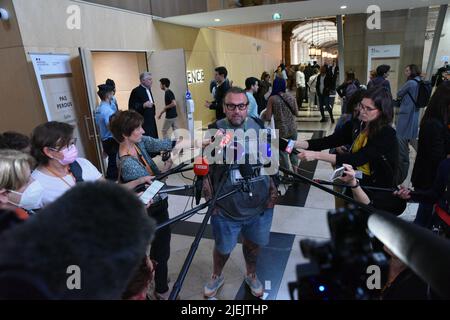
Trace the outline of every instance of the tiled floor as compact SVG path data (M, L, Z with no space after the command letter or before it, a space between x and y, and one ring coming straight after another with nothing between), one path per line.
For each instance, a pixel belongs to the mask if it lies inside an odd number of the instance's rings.
M303 239L311 239L321 241L329 239L330 233L327 222L327 212L335 208L334 197L316 188L308 188L306 200L301 207L297 206L283 205L276 206L271 232L271 242L268 247L262 250L258 268L261 279L267 286L267 294L265 298L281 300L289 299L288 283L296 279L295 269L297 265L306 261L300 251L299 242ZM203 286L210 276L212 271L212 255L214 244L209 226L206 235L201 241L192 263L181 291L181 299L197 300L202 298ZM195 215L186 222L180 223L173 232L171 244L171 257L169 263L171 287L176 280L199 227L204 215ZM242 245L238 244L232 254L224 270L226 282L216 298L222 300L247 299L251 298L244 285L245 263L242 253ZM319 111L301 111L301 116L298 120L298 127L302 139L310 139L315 132L323 131L324 135L332 133L334 126L330 123L319 123L320 115ZM186 196L169 195L169 210L171 218L191 208L191 200ZM319 162L312 174L314 178L328 180L332 172L331 166L326 163ZM169 177L168 185L180 185L192 183L188 180L178 175ZM409 205L402 217L409 221L413 220L417 209L417 205ZM416 153L411 147L411 162L412 164ZM335 109L336 116L341 111L338 105ZM193 173L185 173L186 177L193 178ZM284 194L287 190L282 187L281 190ZM410 184L408 177L406 185Z

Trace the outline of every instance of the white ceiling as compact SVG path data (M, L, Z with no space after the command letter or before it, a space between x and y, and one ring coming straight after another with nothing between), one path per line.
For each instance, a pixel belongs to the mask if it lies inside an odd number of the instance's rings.
M309 22L302 23L293 30L293 37L299 41L304 42L309 44L313 42L315 45L322 46L325 44L332 45L337 43L337 28L334 22L324 20Z
M283 21L296 20L301 20L306 18L330 16L334 16L338 14L349 14L366 13L367 9L369 5L378 5L382 11L388 11L421 7L444 4L448 4L450 0L311 0L305 1L240 8L216 11L159 19L165 22L194 27L210 27L271 22L273 13L277 12L281 14ZM343 10L339 8L343 5L347 5L347 9ZM215 22L214 19L221 19L221 22Z

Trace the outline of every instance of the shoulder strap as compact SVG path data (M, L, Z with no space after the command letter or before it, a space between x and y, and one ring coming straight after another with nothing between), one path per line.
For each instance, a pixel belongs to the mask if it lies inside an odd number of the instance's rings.
M78 162L76 161L69 165L69 167L70 171L75 178L77 184L83 182L84 182L82 175L82 168Z
M292 110L292 106L280 95L282 94L278 94L278 95L282 100L284 103L289 109L294 116L296 116L296 115Z
M263 121L259 118L253 117L249 117L252 119L259 125L261 129L265 129L265 126Z

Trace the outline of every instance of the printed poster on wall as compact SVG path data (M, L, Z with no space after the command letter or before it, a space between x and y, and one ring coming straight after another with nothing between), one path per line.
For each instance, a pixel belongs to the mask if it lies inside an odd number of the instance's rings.
M73 99L73 83L72 72L70 64L70 55L66 54L30 54L36 75L40 91L48 121L53 121L64 122L75 126L74 134L77 139L77 146L79 151L80 157L84 157L85 153L81 142L75 106Z

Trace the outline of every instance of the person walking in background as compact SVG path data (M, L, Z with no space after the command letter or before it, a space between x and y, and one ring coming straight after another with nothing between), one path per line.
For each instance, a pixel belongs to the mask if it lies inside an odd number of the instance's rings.
M169 89L171 83L169 79L165 78L160 80L160 87L165 93L165 108L159 113L158 118L160 120L165 112L166 116L162 131L163 139L169 139L168 131L171 127L174 133L179 128L178 123L177 104L174 93Z
M319 74L319 70L316 68L312 68L313 73L309 79L308 83L309 89L309 110L311 110L316 109L318 104L317 89L317 81Z
M374 79L370 80L367 86L368 89L370 89L377 86L381 86L385 88L390 94L391 92L391 88L389 80L387 80L388 76L389 76L389 72L391 68L389 65L381 65L377 67L376 72L376 76Z
M245 83L246 89L246 94L249 102L248 115L249 117L258 118L259 116L258 109L259 109L255 96L259 88L259 81L256 77L251 77L246 79Z
M289 140L297 140L298 133L297 132L296 116L298 108L296 104L296 99L290 94L286 92L286 84L283 79L278 78L274 81L272 93L269 99L267 108L263 120L267 121L271 121L272 114L274 116L275 128L279 130L280 137ZM289 168L292 164L293 171L297 172L298 164L298 157L293 153L289 155L286 152L280 151L280 162L285 168Z
M346 114L347 112L347 104L350 99L352 95L360 89L360 84L358 80L356 80L355 73L352 71L350 71L346 73L346 78L343 84L340 85L336 90L338 94L343 100L341 114Z
M226 93L230 88L230 83L227 78L229 73L225 67L219 67L215 69L215 79L217 86L216 85L215 96L214 94L215 100L212 102L206 101L205 107L211 110L215 110L216 116L216 120L219 120L225 118L225 114L223 110L223 101Z
M402 160L399 166L400 174L399 179L400 179L399 183L402 183L408 174L410 164L409 155L409 145L411 141L416 140L418 136L419 118L420 108L415 104L419 95L419 84L421 80L421 72L417 65L412 64L407 66L405 69L405 73L407 80L405 84L400 89L397 94L398 100L400 100L400 108L396 123L396 128L399 145L399 151Z
M156 111L155 101L153 97L151 89L153 82L152 74L148 72L143 72L140 76L141 85L132 90L129 100L129 110L133 110L136 111L144 117L144 122L143 127L146 136L150 136L158 140L158 131L156 122L155 117Z
M105 84L98 87L99 88L98 95L101 100L101 102L94 112L97 128L98 126L103 149L108 157L108 163L106 175L106 179L114 181L117 181L118 175L117 161L116 159L119 145L113 136L109 128L110 119L117 111L116 107L113 103L113 87Z
M334 119L332 109L330 106L330 95L332 84L332 78L331 74L327 70L327 66L322 66L320 70L320 74L318 77L316 85L316 90L319 100L319 105L322 118L321 118L320 122L327 122L327 119L325 117L325 108L330 116L331 122L334 123Z
M263 110L267 108L267 102L268 98L266 98L267 95L271 88L270 78L270 74L264 71L261 77L261 81L259 83L259 87L258 91L256 95L256 99L258 106L258 115L260 115Z
M297 105L300 111L304 97L304 95L306 87L306 83L305 74L304 75L305 68L304 66L300 66L297 71L296 74L296 89L297 89L296 93Z

